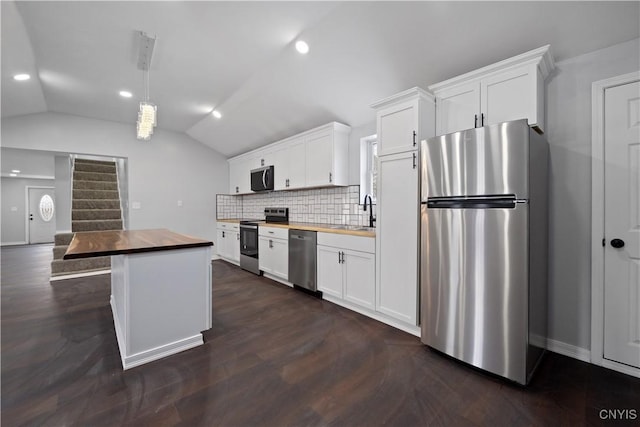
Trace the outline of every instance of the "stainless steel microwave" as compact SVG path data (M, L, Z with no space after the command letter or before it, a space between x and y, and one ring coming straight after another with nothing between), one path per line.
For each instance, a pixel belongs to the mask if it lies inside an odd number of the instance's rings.
M255 192L266 191L274 189L274 166L267 166L257 169L251 170L250 174L251 182L251 190Z

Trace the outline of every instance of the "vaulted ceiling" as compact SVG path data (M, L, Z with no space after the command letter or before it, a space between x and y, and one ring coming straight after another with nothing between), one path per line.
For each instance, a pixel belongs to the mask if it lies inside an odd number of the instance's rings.
M550 43L556 61L640 37L639 2L177 2L94 2L2 1L2 21L2 117L52 111L128 123L134 132L138 103L144 94L142 72L137 69L137 31L157 36L150 73L150 100L158 105L158 127L185 133L229 157L333 120L357 127L375 120L370 103L413 86L423 87ZM299 37L307 41L311 51L306 55L299 55L292 46ZM31 73L32 79L26 82L14 82L12 75L22 72ZM131 99L120 98L118 91L125 89L135 94ZM224 116L216 120L210 113L216 107Z

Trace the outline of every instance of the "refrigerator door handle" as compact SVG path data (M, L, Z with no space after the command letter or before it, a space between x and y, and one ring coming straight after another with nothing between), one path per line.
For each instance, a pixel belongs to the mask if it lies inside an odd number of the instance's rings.
M515 198L515 195L505 195L501 196L471 197L431 198L427 199L427 207L434 209L487 209L492 208L513 209L516 207L516 203L527 203L527 200L520 200Z

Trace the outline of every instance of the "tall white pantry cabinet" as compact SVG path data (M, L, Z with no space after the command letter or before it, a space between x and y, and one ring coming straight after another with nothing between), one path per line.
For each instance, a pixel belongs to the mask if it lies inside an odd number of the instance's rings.
M419 141L435 135L435 100L431 94L417 87L372 104L372 108L376 109L378 148L378 184L377 207L376 248L376 310L400 322L403 329L419 336L418 320L419 308L419 210Z

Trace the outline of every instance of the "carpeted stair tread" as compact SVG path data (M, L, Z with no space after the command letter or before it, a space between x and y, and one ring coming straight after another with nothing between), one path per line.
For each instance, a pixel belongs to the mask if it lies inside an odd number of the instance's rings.
M74 180L93 181L117 182L117 174L115 173L88 172L79 171L74 171L73 178Z
M84 172L88 172L111 173L116 173L116 168L115 164L104 164L84 163L80 163L76 162L74 166L75 171Z
M119 192L116 190L80 190L74 189L72 193L73 199L89 199L112 200L119 200Z
M72 209L72 220L95 220L118 219L122 219L121 210L119 209Z
M51 262L51 270L52 276L67 274L76 274L76 273L110 268L110 259L109 255L104 257L98 257L66 260L58 259Z
M72 231L76 232L91 231L121 230L123 229L122 220L72 220Z
M72 202L72 210L79 209L120 209L120 200L111 200L89 199L74 199Z
M73 237L74 233L57 233L54 238L54 242L55 246L65 246L69 245Z
M104 190L117 191L118 187L117 182L105 181L78 180L74 179L73 184L73 189L80 190Z
M76 158L75 161L76 164L79 163L93 164L97 164L114 165L115 163L114 161L96 160L88 159Z

